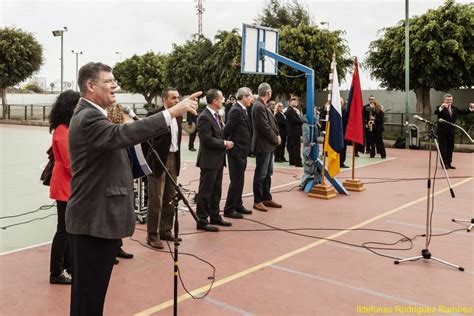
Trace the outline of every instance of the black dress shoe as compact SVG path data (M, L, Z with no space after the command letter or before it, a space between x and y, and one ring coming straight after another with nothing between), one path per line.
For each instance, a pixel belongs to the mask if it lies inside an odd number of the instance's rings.
M130 253L125 252L121 247L118 252L117 257L121 258L130 259L134 257L134 255Z
M194 148L189 148L189 151L195 152L197 150Z
M64 272L56 276L50 275L50 284L62 284L67 285L72 283L72 279L68 273L66 272Z
M225 226L232 226L232 223L226 221L221 218L217 220L210 220L210 224L214 225Z
M244 216L240 213L236 211L231 211L227 212L224 212L224 217L232 218L237 219L242 219L243 217Z
M236 211L241 214L245 214L248 215L253 213L252 211L245 208L240 208L242 209L237 209Z
M198 230L202 230L210 232L218 232L219 230L219 228L214 226L212 226L208 224L198 224L197 227Z
M449 165L448 168L451 169L456 169L456 167L452 165Z

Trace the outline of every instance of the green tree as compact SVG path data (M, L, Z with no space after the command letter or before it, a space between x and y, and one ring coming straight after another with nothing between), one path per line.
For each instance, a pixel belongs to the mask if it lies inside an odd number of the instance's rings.
M289 25L281 28L280 33L280 45L279 54L304 65L314 69L315 89L322 89L327 87L329 82L330 65L332 60L333 53L336 54L337 69L339 78L344 78L353 63L350 57L349 48L346 42L342 37L343 31L337 31L329 32L326 30L322 30L315 26L301 24L295 27ZM306 78L299 72L285 65L279 64L280 73L274 83L276 91L280 94L288 96L292 94L303 96L306 90Z
M121 88L126 91L143 95L148 105L151 105L154 98L159 95L165 86L165 68L167 56L163 54L150 52L140 56L136 55L116 64L113 71L116 78Z
M43 62L43 54L41 45L36 40L31 33L28 33L16 28L7 28L0 28L0 91L2 99L3 115L5 119L7 109L6 88L10 87L23 81L39 70Z
M215 37L216 42L214 44L212 50L212 54L206 63L207 67L211 70L212 68L211 76L214 82L215 87L218 87L224 94L226 96L232 93L235 93L242 83L241 64L240 66L241 56L241 37L236 28L231 31L218 31Z
M166 73L165 77L167 82L178 89L180 93L185 95L198 91L205 91L214 87L215 81L211 75L211 70L208 65L212 63L209 59L212 54L213 44L209 39L203 36L197 36L192 40L188 40L185 44L181 45L173 44L173 50L168 57L166 68Z
M472 3L464 5L458 4L453 0L447 0L443 5L420 16L411 18L409 31L410 43L410 89L414 90L417 99L416 111L426 114L432 112L429 94L431 88L440 91L444 91L455 88L470 87L474 84L474 7ZM383 29L381 37L370 44L365 64L370 71L372 76L381 81L381 85L390 90L404 90L405 71L404 58L404 24L401 20L396 26Z
M256 24L273 28L280 28L284 26L291 26L295 27L300 24L311 25L311 18L307 8L296 0L291 1L267 0L265 3L263 11L255 20Z
M29 83L22 87L20 91L24 92L28 92L28 91L36 93L44 93L45 91L36 83Z

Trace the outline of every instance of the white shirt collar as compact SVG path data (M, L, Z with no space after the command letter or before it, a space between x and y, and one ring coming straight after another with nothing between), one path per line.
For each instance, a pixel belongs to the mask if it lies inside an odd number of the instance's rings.
M246 107L238 101L237 100L237 104L239 104L245 111L246 109Z
M103 108L91 101L85 98L81 98L88 102L96 108L102 113L103 113L104 116L107 117L107 111Z
M209 106L207 106L207 109L210 111L213 116L217 113L218 115L219 113L218 112L214 110Z

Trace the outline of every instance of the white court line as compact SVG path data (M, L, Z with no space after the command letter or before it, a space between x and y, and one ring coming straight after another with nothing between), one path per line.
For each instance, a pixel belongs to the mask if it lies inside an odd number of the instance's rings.
M251 313L234 306L218 300L211 298L208 296L204 298L204 300L214 304L221 307L225 308L225 309L233 311L241 315L246 316L251 316L255 315Z
M52 242L53 241L48 241L50 242L47 242L30 246L14 250L2 253L0 253L0 257L1 256L5 255L22 251L38 247L45 245L51 244Z
M303 272L288 268L278 265L270 265L270 267L276 269L301 276L307 278L316 280L324 282L341 287L347 288L355 291L360 292L374 296L381 297L385 299L391 300L405 304L414 306L418 306L427 307L427 305L413 301L397 297L387 294L361 287L355 286L350 284L335 280Z

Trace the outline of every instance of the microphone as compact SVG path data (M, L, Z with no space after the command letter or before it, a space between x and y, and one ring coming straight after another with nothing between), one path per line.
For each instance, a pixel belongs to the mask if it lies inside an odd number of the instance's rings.
M436 124L419 116L417 115L412 116L419 121L420 121L433 126L436 125Z
M134 120L136 121L141 120L138 117L129 106L125 106L122 111Z
M441 118L439 118L438 122L444 123L454 126L456 125L452 123Z

